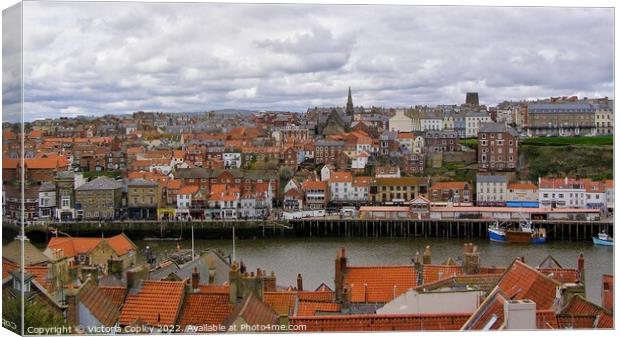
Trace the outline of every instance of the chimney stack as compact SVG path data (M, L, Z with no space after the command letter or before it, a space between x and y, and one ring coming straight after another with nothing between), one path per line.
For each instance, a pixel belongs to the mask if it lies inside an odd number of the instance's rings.
M578 258L577 265L577 270L579 275L580 281L583 284L585 284L585 259L583 253L580 253Z
M425 248L423 255L423 264L431 264L431 250L430 246L427 245Z
M297 290L299 291L303 291L303 279L301 274L299 273L297 276Z
M345 300L344 295L344 280L347 269L347 262L346 251L344 247L337 252L337 256L335 262L335 288L336 301L342 302Z
M238 263L234 260L229 271L229 300L231 304L236 304L241 295L240 286L240 271Z
M523 300L509 300L504 303L504 325L506 330L532 330L536 329L536 303L528 299Z
M200 281L200 274L197 267L194 267L192 272L191 279L192 290L196 291L198 289Z
M276 291L276 276L274 271L271 271L270 275L268 277L265 272L264 281L264 291L268 292L272 292Z
M477 247L472 244L474 243L464 243L463 265L464 273L467 274L477 274L480 272L479 253Z

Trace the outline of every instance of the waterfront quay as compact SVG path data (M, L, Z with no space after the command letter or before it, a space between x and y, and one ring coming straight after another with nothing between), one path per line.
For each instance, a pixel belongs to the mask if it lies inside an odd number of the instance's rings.
M487 228L494 223L495 219L445 219L441 220L423 219L367 219L322 217L287 220L246 220L178 221L112 221L108 222L98 221L81 221L32 225L26 226L25 230L30 238L43 240L48 238L55 229L72 236L90 236L113 235L122 232L133 238L172 239L189 239L193 232L196 238L207 239L217 239L230 238L234 227L236 236L242 238L273 237L418 237L431 238L487 238ZM534 225L545 229L549 240L574 240L589 241L601 231L605 231L613 236L613 219L609 218L595 221L557 220L537 220ZM2 228L5 233L17 232L18 227L12 224L4 223ZM506 220L505 224L518 224L518 220Z

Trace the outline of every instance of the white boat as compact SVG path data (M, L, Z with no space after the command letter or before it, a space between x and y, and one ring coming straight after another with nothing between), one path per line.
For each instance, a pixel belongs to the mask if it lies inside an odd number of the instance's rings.
M613 238L603 231L599 233L597 237L593 237L593 243L597 245L612 246L613 246L614 242Z

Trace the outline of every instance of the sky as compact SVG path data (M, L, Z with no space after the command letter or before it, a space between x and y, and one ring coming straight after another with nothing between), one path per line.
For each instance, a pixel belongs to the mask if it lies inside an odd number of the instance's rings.
M163 3L25 2L24 7L24 119L29 120L49 117L130 113L137 110L175 112L230 108L237 109L305 111L309 106L345 106L348 87L352 88L354 105L395 106L458 104L464 102L466 92L479 92L481 104L494 105L502 101L570 95L592 97L613 96L613 9L568 8L461 7L341 5L276 5ZM13 92L18 86L4 85L5 111L17 105ZM11 45L10 39L4 37L4 45Z

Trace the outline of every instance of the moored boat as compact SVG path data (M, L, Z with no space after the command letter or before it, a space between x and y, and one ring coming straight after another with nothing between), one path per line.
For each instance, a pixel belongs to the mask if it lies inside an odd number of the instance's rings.
M493 225L489 226L488 231L490 241L516 243L527 243L540 244L546 242L546 232L544 228L533 229L531 221L525 221L519 224L517 228L508 228L497 220Z
M613 238L603 231L602 231L595 237L593 237L593 243L597 245L609 246L613 246Z

